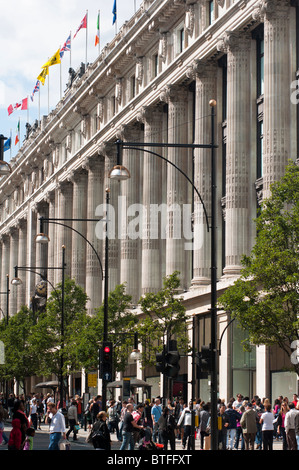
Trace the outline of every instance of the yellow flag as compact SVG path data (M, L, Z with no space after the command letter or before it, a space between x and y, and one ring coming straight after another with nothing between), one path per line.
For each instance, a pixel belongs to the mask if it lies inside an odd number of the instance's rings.
M59 64L61 63L60 54L60 47L57 52L41 67L44 68L54 65Z
M44 85L46 78L47 74L48 76L49 71L49 67L47 65L45 68L44 66L41 72L37 78L43 85Z

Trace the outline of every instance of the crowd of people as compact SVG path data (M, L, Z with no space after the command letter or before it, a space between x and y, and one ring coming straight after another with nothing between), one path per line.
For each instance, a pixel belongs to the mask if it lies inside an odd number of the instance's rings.
M149 450L159 447L164 450L175 450L179 441L181 449L191 449L195 439L199 439L199 448L209 449L211 406L199 399L187 404L182 397L164 402L160 397L140 403L135 403L134 398L122 401L120 396L118 400L109 399L104 407L100 395L94 396L84 408L82 398L78 396L73 397L61 407L59 401L55 403L54 394L43 396L33 394L27 399L10 394L7 402L0 395L0 445L7 445L9 450L32 450L35 431L41 428L41 422L49 425L49 450L56 450L60 448L61 439L68 440L72 434L73 440L77 440L79 429L84 427L89 430L87 441L96 449L111 450L111 434L115 433L120 445L120 450ZM297 395L293 395L292 402L287 397L279 396L272 405L267 398L262 399L257 396L250 399L240 394L226 402L218 400L218 450L272 450L274 440L281 440L283 450L299 450L299 401ZM8 437L4 431L4 424L6 419L11 419L12 429ZM194 423L195 434L192 433Z

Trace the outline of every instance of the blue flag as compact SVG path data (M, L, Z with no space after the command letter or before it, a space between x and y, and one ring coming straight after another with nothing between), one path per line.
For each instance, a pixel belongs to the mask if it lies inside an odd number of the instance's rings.
M11 147L11 138L9 138L5 141L4 146L4 152L10 149Z
M113 21L112 25L113 24L116 22L117 16L117 9L116 0L114 0L113 11L112 9L113 17Z

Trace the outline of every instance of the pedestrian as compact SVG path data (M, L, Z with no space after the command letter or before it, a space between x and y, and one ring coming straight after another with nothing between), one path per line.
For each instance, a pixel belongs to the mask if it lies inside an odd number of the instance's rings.
M77 408L77 413L78 423L79 423L81 428L83 428L83 409L82 398L78 396L74 399L76 400Z
M122 436L122 444L120 448L120 450L127 450L128 447L130 451L131 450L134 450L134 446L135 446L134 442L133 433L134 428L141 429L143 429L143 426L138 425L134 420L132 413L133 411L133 404L129 403L126 408L126 412L124 415L123 423Z
M227 404L227 408L225 412L225 413L228 419L227 434L227 441L226 446L227 450L232 450L234 446L235 437L236 437L237 424L240 418L240 415L237 410L233 409L232 403L231 401Z
M289 410L286 414L285 419L285 425L286 437L288 448L288 450L297 450L297 444L295 428L295 420L296 416L299 412L295 407L294 403L292 402L290 403L289 404Z
M53 402L49 402L47 406L46 422L49 426L50 440L48 450L59 450L59 442L61 438L66 439L66 432L65 419L62 413L58 411L56 406Z
M37 429L38 420L37 415L37 402L36 398L33 398L30 404L29 415L32 425L35 430Z
M153 426L151 412L151 404L149 399L145 400L143 414L144 425L151 428L152 430Z
M103 398L99 395L95 396L97 397L94 397L93 403L91 404L90 409L92 421L92 423L95 423L97 419L97 416L100 411L102 411L102 402L101 398Z
M153 405L151 409L151 413L153 425L153 442L157 442L161 443L161 436L159 435L158 426L158 421L162 414L162 407L160 403L160 399L156 397L155 402L155 404Z
M119 420L119 415L117 411L117 406L118 406L114 399L113 399L109 401L109 406L107 410L107 415L108 421L107 425L110 433L116 432L117 437L119 440L119 426L118 428Z
M241 418L240 424L242 428L245 445L245 450L254 450L254 446L257 429L257 423L258 417L256 412L253 408L251 402L248 402L245 410Z
M175 449L175 432L176 424L175 419L171 411L167 405L163 410L161 416L158 421L159 433L160 433L164 451L167 451L168 446L168 442L170 443L170 447L173 452Z
M24 444L22 432L21 427L21 420L15 417L12 421L12 429L10 432L10 434L8 442L8 450L22 450L23 444Z
M75 427L79 424L78 423L77 404L75 399L71 399L71 404L68 409L67 414L69 426L69 428L66 434L66 439L68 439L71 433L72 431L73 433L73 439L74 441L78 440L77 437L78 429Z
M184 400L183 398L179 398L179 400L176 400L175 405L175 418L177 424L184 409ZM183 440L183 424L181 427L177 426L177 438Z
M245 448L243 433L242 427L241 427L240 423L242 416L245 411L245 407L242 405L240 406L238 406L235 408L238 412L240 416L237 422L236 435L235 439L234 448L236 450L238 450L239 444L241 439L241 450L244 450Z
M9 394L8 403L8 408L9 418L12 418L12 413L14 405L15 397L13 393L11 393Z
M218 446L220 450L226 450L227 432L227 428L229 424L229 422L228 418L225 413L226 409L225 403L221 403L219 407L218 414Z
M206 402L202 407L201 411L199 413L199 424L200 442L200 447L202 451L204 448L204 441L205 437L209 436L209 429L208 427L210 420L209 406Z
M25 405L24 400L20 399L17 399L14 404L13 413L13 419L19 419L20 421L21 427L20 427L22 435L22 443L24 443L26 436L26 430L30 427L28 418L27 417L24 411L25 409Z
M262 426L263 450L273 450L273 446L274 420L274 416L271 410L271 404L267 403L265 407L265 412L261 414L260 422Z
M26 436L24 444L23 450L33 450L33 439L35 435L35 429L31 427L29 428L28 428L26 432Z
M6 445L8 442L8 438L6 435L4 430L5 424L6 419L9 417L9 414L7 410L1 404L0 407L0 445Z
M91 429L92 425L92 419L91 408L93 401L91 398L88 403L86 405L84 412L84 418L87 426L89 430Z
M286 414L289 410L288 404L284 401L281 403L281 407L278 413L277 422L277 434L282 437L283 449L283 450L287 450L288 449L286 436L285 425L285 418Z
M110 433L108 427L106 423L107 417L107 413L104 411L100 411L97 416L97 419L92 428L91 433L91 441L95 449L102 450L111 451L111 440Z
M143 421L142 417L144 409L144 407L143 403L139 403L136 407L136 410L133 410L132 415L134 420L136 424L141 425L144 427L143 425ZM133 435L134 443L136 444L142 438L141 433L143 430L144 429L141 430L137 428L134 428L133 431Z

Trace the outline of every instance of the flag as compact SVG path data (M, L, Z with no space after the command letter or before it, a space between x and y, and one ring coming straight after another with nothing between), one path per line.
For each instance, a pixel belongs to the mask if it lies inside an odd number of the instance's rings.
M15 144L16 146L19 141L20 125L20 121L19 119L16 132Z
M3 150L4 152L10 149L11 147L11 137L9 138L5 141Z
M113 17L113 21L112 25L113 24L116 22L117 16L117 7L116 0L114 0L113 11L112 9Z
M16 110L20 108L22 109L20 110L27 110L28 108L28 98L24 98L21 102L15 103L14 105L10 104L8 108L7 107L8 115L10 115Z
M81 22L73 38L75 38L78 32L83 28L87 28L87 13Z
M28 98L26 98L22 100L21 106L21 110L28 110Z
M59 64L61 63L60 56L60 49L58 49L56 53L41 67L44 69L54 65Z
M41 72L37 78L37 80L39 80L42 84L43 85L44 85L46 78L46 77L49 73L49 67L44 67L46 68L43 68Z
M97 46L99 44L100 40L100 13L98 13L97 22L97 31L95 39L95 46Z
M41 81L37 80L36 84L32 92L31 96L31 100L33 101L34 95L35 93L39 92L40 88L40 82Z
M62 58L64 54L64 52L72 50L71 49L71 35L69 35L66 41L60 50L60 57Z

